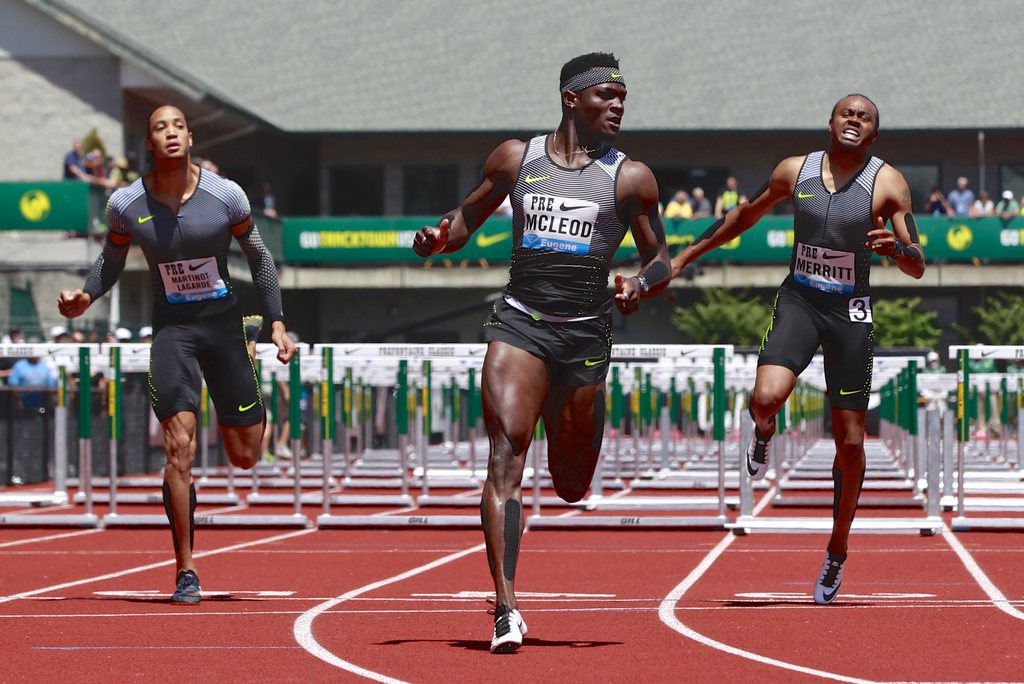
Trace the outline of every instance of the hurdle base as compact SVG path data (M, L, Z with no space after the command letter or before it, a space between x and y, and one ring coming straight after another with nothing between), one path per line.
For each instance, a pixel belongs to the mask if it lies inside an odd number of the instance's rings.
M0 527L23 527L27 528L42 527L81 528L97 528L100 524L99 518L94 514L69 514L67 515L0 515Z
M163 497L162 492L145 493L119 492L116 498L116 504L140 504L163 505ZM236 505L240 503L239 496L232 494L205 494L200 492L196 496L197 504L222 505ZM94 492L92 497L93 503L110 503L110 494L105 492ZM74 497L74 503L79 504L86 502L84 492L78 492Z
M635 496L637 497L619 498L591 497L582 502L580 506L588 510L627 511L661 511L684 510L718 510L720 503L717 496L678 496L651 497ZM739 497L726 497L724 500L726 508L733 509L739 508Z
M960 518L954 517L951 524L951 529L956 532L962 532L996 530L1019 530L1024 529L1024 518Z
M724 530L729 520L726 516L693 516L687 517L665 516L585 516L570 517L532 516L527 519L527 529L617 529L624 530L647 529L683 529Z
M302 529L310 527L311 523L307 516L294 515L195 515L195 528L291 528ZM163 515L108 515L103 518L103 527L168 528L167 516Z
M33 494L28 492L20 493L0 494L0 506L7 507L44 507L58 505L63 505L68 503L68 497L66 492L61 492Z
M739 535L755 532L766 533L831 533L834 520L830 517L763 517L741 516L735 522L727 524L726 528ZM941 517L928 517L920 518L871 518L854 520L850 533L899 534L913 534L932 535L942 530L944 523Z
M388 529L407 528L419 528L480 529L481 523L479 515L466 516L450 515L426 516L385 516L363 515L321 515L316 519L317 527L321 529L356 528Z

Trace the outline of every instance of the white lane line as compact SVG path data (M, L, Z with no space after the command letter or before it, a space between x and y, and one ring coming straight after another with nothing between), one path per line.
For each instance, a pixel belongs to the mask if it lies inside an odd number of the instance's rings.
M116 578L168 566L172 566L176 563L175 559L168 560L136 567L92 577L59 584L6 596L0 596L0 604L32 596L40 595L67 588ZM317 531L317 528L310 528L290 532L270 537L205 551L193 554L196 559L220 554L304 535Z
M1016 619L1024 620L1024 612L1014 608L1012 604L987 576L974 559L970 553L961 543L951 529L943 525L943 537L959 558L968 572L991 600L993 605L1008 615Z
M840 675L771 658L732 646L703 635L684 625L678 618L676 604L728 548L737 537L730 531L708 554L692 572L662 600L659 610L659 618L668 627L688 638L702 645L757 662L787 670L838 681L859 683L872 681ZM775 489L773 485L766 492L753 511L755 517L771 502Z
M312 626L315 619L323 613L348 600L377 589L418 575L485 549L485 544L479 544L468 549L443 557L400 574L356 589L316 606L300 616L294 624L293 633L296 640L307 652L329 664L338 668L372 680L389 684L404 684L402 681L361 667L342 659L321 645L313 635Z
M99 528L80 530L71 532L48 535L46 536L7 542L0 543L0 548L4 548L21 545L57 539L68 538L98 533L103 530Z

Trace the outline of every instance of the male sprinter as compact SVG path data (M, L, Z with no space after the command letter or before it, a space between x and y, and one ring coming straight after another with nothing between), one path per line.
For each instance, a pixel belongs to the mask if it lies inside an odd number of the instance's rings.
M285 364L296 353L283 322L280 290L274 263L252 220L248 200L238 185L191 163L192 135L182 111L172 106L160 106L150 115L146 145L153 155L154 171L111 195L107 209L108 235L103 249L82 289L59 293L58 311L67 318L77 317L117 282L132 242L140 245L148 262L155 299L149 383L152 407L164 430L167 465L164 470L163 497L174 544L177 566L176 588L171 600L177 603L198 603L202 597L192 551L196 497L191 475L196 446L196 420L203 376L216 409L221 436L231 462L238 467L250 468L258 461L265 417L258 378L247 350L245 323L227 270L227 253L233 235L246 255L271 328L271 340L279 348L278 359Z
M573 59L562 67L560 81L561 121L556 131L525 142L511 139L498 146L486 160L483 182L435 227L424 227L415 236L414 249L419 256L457 251L509 194L513 210L513 245L509 284L483 327L488 344L482 375L483 412L490 443L488 474L481 503L481 516L497 601L491 652L511 653L520 647L527 627L518 611L513 587L523 522L521 487L526 455L537 420L542 416L549 440L549 467L557 494L568 502L579 501L588 490L600 452L604 421L604 385L611 352L611 303L624 315L637 310L640 299L661 291L669 282L669 261L658 206L658 186L650 169L613 148L622 120L627 88L614 55L594 52ZM630 227L642 261L639 273L628 278L616 273L614 297L608 290L610 260Z
M824 565L814 589L814 600L820 604L830 603L839 592L850 532L865 472L864 438L865 418L871 386L874 341L869 282L871 253L891 258L902 272L920 279L926 266L912 210L908 186L901 173L869 153L878 135L879 114L876 105L864 95L849 95L835 104L828 126L832 138L827 150L785 159L776 167L768 183L746 203L739 204L671 260L674 275L702 255L731 240L755 224L771 207L788 198L794 205L794 247L789 274L777 293L773 315L762 343L750 408L756 426L746 454L746 466L752 479L762 479L768 470L769 442L775 431L775 416L794 389L798 375L805 369L820 345L823 351L836 452L834 467L834 523ZM885 230L887 220L894 231Z

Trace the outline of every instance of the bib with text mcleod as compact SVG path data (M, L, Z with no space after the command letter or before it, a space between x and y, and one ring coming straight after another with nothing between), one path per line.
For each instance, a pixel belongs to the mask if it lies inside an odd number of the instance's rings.
M793 273L793 280L799 285L824 292L842 294L854 294L856 280L855 273L855 253L798 243L797 242Z
M164 286L167 301L171 304L189 303L222 298L228 296L228 290L219 272L216 258L211 256L195 259L160 263L158 267Z
M600 209L597 203L579 199L540 194L526 194L523 199L523 205L525 220L522 245L525 249L547 250L580 255L589 254L595 223Z

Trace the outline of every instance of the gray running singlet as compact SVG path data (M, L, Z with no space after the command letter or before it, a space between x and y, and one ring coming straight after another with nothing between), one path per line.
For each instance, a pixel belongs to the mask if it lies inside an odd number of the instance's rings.
M798 177L792 200L794 208L794 247L790 267L790 278L793 283L816 292L862 296L869 294L869 275L872 253L865 244L867 232L875 228L872 213L872 193L877 174L885 162L873 156L861 171L843 187L832 193L825 188L822 179L823 150L807 155Z
M627 156L611 146L603 156L578 169L571 169L558 165L546 152L546 136L538 136L528 142L517 180L511 193L513 213L513 247L507 293L525 305L545 314L568 317L597 315L605 312L611 299L608 282L611 260L628 228L617 216L615 194L617 175Z
M109 288L116 276L107 266L120 272L127 249L126 239L140 246L148 262L154 296L154 323L165 320L188 320L229 311L237 301L228 271L227 256L233 236L230 229L250 217L249 200L237 184L211 172L201 170L195 192L182 203L177 213L148 194L142 178L112 194L108 203L107 220L111 236L84 289L95 299ZM238 238L253 268L254 282L262 297L271 321L281 319L280 292L272 260L253 225L250 232ZM110 241L117 238L117 246Z

